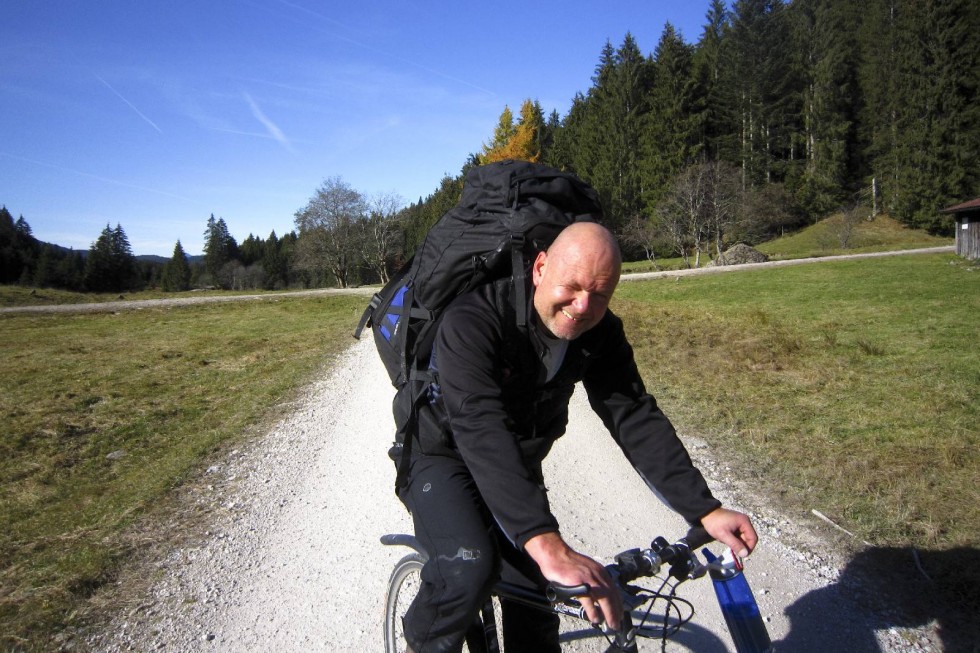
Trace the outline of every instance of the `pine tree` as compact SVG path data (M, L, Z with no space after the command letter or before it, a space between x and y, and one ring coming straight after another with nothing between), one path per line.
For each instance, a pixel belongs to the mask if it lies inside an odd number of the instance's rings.
M612 104L612 89L615 66L615 50L608 40L601 51L599 62L592 78L593 85L585 96L579 96L579 102L574 102L565 125L565 139L572 170L594 187L607 214L612 211L611 204L615 179L614 165L615 119Z
M71 250L68 254L59 261L57 266L56 277L58 286L69 290L80 291L84 290L84 282L85 260L81 252Z
M940 217L937 210L947 205L975 195L980 173L976 153L980 147L980 113L977 71L980 67L980 56L975 45L975 36L980 28L980 7L971 0L907 0L899 5L896 59L898 71L897 90L903 100L895 107L896 216L912 225L938 232L950 232L949 220Z
M139 281L137 266L125 233L119 223L114 230L108 224L90 249L86 259L84 275L84 286L86 290L98 292L120 292L138 287Z
M12 215L5 205L0 206L0 238L6 238L8 233L11 234L15 231L15 224Z
M33 273L33 285L38 288L53 287L59 286L57 275L57 268L58 258L51 245L45 245L42 249Z
M24 218L24 217L20 215L14 226L15 230L20 236L25 237L32 237L32 229Z
M260 262L264 256L265 242L261 239L251 234L242 242L238 249L239 253L239 259L243 265L247 267Z
M538 100L533 100L533 109L537 123L537 144L539 155L539 161L544 161L547 151L552 147L554 139L554 131L560 124L560 117L554 109L546 119L542 106Z
M288 258L285 251L284 242L279 240L276 234L273 230L264 244L264 255L261 263L266 276L267 289L281 289L288 287Z
M726 126L732 123L730 104L723 94L723 87L721 83L721 52L723 35L729 27L728 12L722 0L712 0L711 6L706 15L706 23L691 60L691 81L690 108L693 126L696 131L698 148L707 160L717 160L721 158L722 140L729 131Z
M786 163L795 159L794 140L799 128L799 81L786 56L792 47L788 20L782 0L737 0L733 6L731 25L722 43L722 78L723 92L735 111L729 133L735 138L725 139L721 157L741 167L743 188L781 181L787 177Z
M649 112L644 115L643 137L641 141L643 158L641 163L644 174L643 183L645 204L652 208L666 192L673 178L694 161L698 154L700 146L692 109L691 65L693 48L685 42L671 24L667 23L654 53L653 84L649 96Z
M586 177L585 173L576 164L576 159L581 156L579 152L582 145L581 138L584 132L584 126L587 109L587 101L584 95L579 92L573 98L569 111L553 131L553 140L551 148L545 153L544 162L558 169L578 173L581 177Z
M405 235L404 254L406 258L411 256L418 247L431 227L439 218L458 203L462 194L464 175L453 176L446 175L442 178L439 188L423 200L405 209L406 215L401 220Z
M896 206L896 193L898 173L896 167L896 113L901 100L897 91L897 6L900 0L868 0L865 5L859 33L860 63L858 74L861 101L857 133L867 170L864 181L870 189L871 202L874 208L893 211Z
M31 285L43 244L33 237L31 228L22 215L15 222L7 209L3 207L0 211L0 283L15 283L23 285Z
M235 240L230 234L224 218L216 219L211 213L204 235L204 262L206 271L211 275L213 279L217 279L220 272L226 264L236 259L238 255L238 246Z
M644 114L648 111L647 97L651 82L651 62L643 56L631 34L627 33L620 48L614 50L608 42L603 50L593 80L593 84L583 104L582 119L577 121L569 139L574 145L571 155L573 169L596 189L605 210L606 225L616 233L633 217L643 213L642 174L639 165Z
M111 246L112 234L111 229L108 224L89 250L86 260L86 264L84 276L84 285L87 290L98 292L111 290L114 283L112 276L112 261Z
M17 244L18 237L13 216L5 206L1 206L0 211L0 283L14 283L20 278L22 267L21 256Z
M797 0L792 6L798 46L794 51L802 53L802 68L807 82L803 95L803 129L805 162L799 194L801 205L810 213L819 217L841 207L854 189L855 168L859 157L855 122L858 103L857 70L858 51L856 36L859 15L855 6L828 0Z
M175 292L190 290L191 272L189 263L186 255L179 240L178 240L175 246L171 259L165 264L160 281L162 290L166 292Z

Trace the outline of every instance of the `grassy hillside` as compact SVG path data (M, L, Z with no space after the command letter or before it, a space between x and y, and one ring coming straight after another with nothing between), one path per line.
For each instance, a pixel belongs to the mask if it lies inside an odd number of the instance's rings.
M792 258L816 257L832 255L941 246L954 244L953 239L934 236L920 230L911 229L886 215L879 215L873 220L861 220L848 229L843 215L837 214L795 233L758 245L757 249L767 254L774 260Z
M854 225L847 239L847 247L841 247L843 230L843 216L838 214L797 232L754 246L760 251L770 256L772 260L805 258L882 251L911 249L953 245L954 239L933 236L922 230L909 229L896 220L882 214L872 221L864 220ZM624 272L655 272L654 266L648 261L643 260L624 263ZM682 258L659 258L657 263L660 270L677 270L686 267ZM702 266L709 264L709 256L703 256L701 262Z

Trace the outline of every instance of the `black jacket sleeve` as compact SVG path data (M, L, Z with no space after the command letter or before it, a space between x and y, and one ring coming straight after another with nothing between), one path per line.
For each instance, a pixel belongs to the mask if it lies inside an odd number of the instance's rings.
M503 330L499 318L482 297L473 294L464 301L454 303L443 316L434 344L443 405L456 446L492 514L506 535L516 546L521 547L535 535L558 530L558 523L550 511L545 493L536 474L525 461L505 405L501 377L504 372L501 361Z
M602 324L602 342L588 364L583 381L590 403L631 463L652 490L669 506L692 524L721 504L711 493L702 475L693 464L673 426L658 406L653 396L647 393L635 363L633 351L624 334L621 321L609 312Z

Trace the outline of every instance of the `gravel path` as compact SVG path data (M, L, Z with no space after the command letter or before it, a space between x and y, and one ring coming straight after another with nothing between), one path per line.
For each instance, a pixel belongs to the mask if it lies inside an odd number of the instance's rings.
M203 531L186 538L119 581L125 604L106 626L73 647L101 651L375 651L381 649L382 600L391 566L405 551L382 547L377 538L386 532L411 532L409 518L392 493L393 467L386 454L391 429L389 381L369 339L356 343L333 367L328 377L310 387L291 415L262 436L209 468L197 500L208 505L209 523ZM883 628L856 608L834 582L839 573L824 544L802 528L734 493L734 471L710 457L706 444L687 437L689 449L724 502L751 511L764 539L749 563L748 575L779 651L890 651L932 650L924 632ZM630 468L577 391L568 434L556 446L545 469L554 509L572 545L607 561L620 550L647 545L655 534L677 537L683 533L682 521L657 503ZM672 642L667 651L733 652L708 581L697 581L681 589L698 610L693 622ZM576 632L564 648L569 651L600 651L600 643L588 633Z

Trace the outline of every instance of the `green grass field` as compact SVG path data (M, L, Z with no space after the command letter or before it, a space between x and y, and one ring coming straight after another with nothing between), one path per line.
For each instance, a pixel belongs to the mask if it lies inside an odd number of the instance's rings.
M284 296L271 300L97 314L0 316L0 405L4 426L0 447L0 641L2 649L50 650L49 637L84 614L88 597L111 579L119 563L131 554L127 531L137 520L148 517L167 522L166 501L175 487L201 473L210 455L250 436L287 408L296 391L330 363L331 357L351 343L351 331L365 302L364 297L296 298Z
M871 543L939 548L978 544L980 493L976 481L980 465L980 355L976 350L977 318L980 313L980 270L952 255L913 255L870 260L824 262L808 265L620 285L614 310L623 315L651 390L682 429L703 435L714 446L739 458L739 470L766 494L783 498L785 505L801 514L817 509Z
M103 303L123 300L172 299L176 297L196 297L242 295L255 295L270 294L271 291L258 290L242 291L204 290L176 293L152 289L135 292L117 293L86 293L47 288L34 288L22 286L1 286L0 291L0 308L19 306L46 306L64 304L93 303Z

